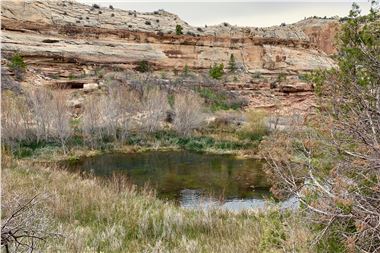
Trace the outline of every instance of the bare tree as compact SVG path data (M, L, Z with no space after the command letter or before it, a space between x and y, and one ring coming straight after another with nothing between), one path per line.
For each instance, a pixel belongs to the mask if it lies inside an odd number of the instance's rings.
M113 101L113 109L116 113L116 118L115 122L117 127L117 140L124 143L130 130L131 130L133 123L133 116L137 114L140 104L140 102L136 93L136 92L131 91L124 87L119 87L117 88L112 88L110 91L110 97Z
M373 8L368 16L359 16L358 6L354 4L348 21L342 28L340 37L341 51L338 58L339 68L331 71L318 73L312 78L320 95L320 114L310 118L307 127L276 133L261 144L262 154L268 160L267 170L274 183L274 191L284 196L291 194L296 195L309 212L311 220L322 228L314 241L323 243L322 239L331 235L339 239L349 252L380 252L380 246L380 101L379 18L378 9Z
M138 112L140 103L138 97L135 93L130 91L125 87L118 86L116 87L110 87L107 94L104 94L100 96L91 96L85 101L84 110L82 116L82 130L86 138L93 147L97 144L97 142L105 137L112 139L114 141L120 141L122 144L125 140L131 127L131 120L136 113Z
M6 200L2 199L1 239L1 246L7 253L12 252L32 252L37 249L49 238L58 236L58 234L52 233L52 225L46 211L40 206L39 199L40 196L37 195L28 200L18 197L16 197L10 200Z
M70 121L71 117L69 108L67 104L66 96L61 92L54 94L52 98L52 103L51 111L52 115L51 120L52 118L51 126L52 124L52 130L54 134L59 140L61 144L63 152L66 154L66 143L67 139L71 136L72 130L70 125Z
M169 108L168 100L167 96L167 92L163 91L158 88L151 88L145 90L142 103L142 107L141 109L145 117L141 121L143 129L148 132L153 132L159 130L166 116L166 113Z
M31 90L27 93L33 117L33 121L35 128L35 132L38 143L41 139L48 140L49 135L49 131L51 127L51 119L52 115L51 111L52 101L52 93L47 90L43 88L39 88Z
M180 134L189 135L193 129L199 128L204 120L204 115L202 111L202 106L203 102L201 98L192 92L188 92L184 94L178 94L175 96L174 105L175 116L173 124L174 129Z
M97 97L93 96L89 96L85 101L84 108L81 119L81 127L84 137L93 148L96 147L98 140L102 138L102 120L101 109L99 99L104 99Z
M112 94L104 95L100 97L99 97L98 101L99 113L99 119L98 126L102 129L103 135L112 139L115 141L117 140L118 122L118 118L120 114L119 108L118 107L119 103L117 95L117 92L112 92Z
M30 131L29 127L30 119L30 113L28 109L24 99L22 97L14 95L12 92L2 94L1 106L1 110L2 136L3 143L8 145L13 146L20 141L30 139L29 133Z

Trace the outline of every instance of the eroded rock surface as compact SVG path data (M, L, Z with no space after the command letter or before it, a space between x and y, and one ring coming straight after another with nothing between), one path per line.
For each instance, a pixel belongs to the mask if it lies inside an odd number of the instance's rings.
M182 70L186 65L194 72L205 72L215 63L223 63L226 67L232 53L235 57L238 70L239 81L232 84L225 81L223 87L247 98L250 107L267 108L279 108L284 114L294 109L305 110L312 106L313 88L298 79L298 75L312 70L330 68L335 65L329 55L335 53L334 38L340 23L334 20L308 19L291 25L262 28L232 26L226 23L216 26L194 27L181 20L178 16L161 10L151 13L140 13L133 11L105 8L97 8L71 1L2 1L2 51L5 56L18 51L23 56L32 72L28 73L33 81L36 72L40 75L37 82L41 85L73 85L78 82L84 88L89 83L96 83L98 79L73 81L71 76L82 76L98 66L116 67L120 69L135 69L141 61L147 61L155 71L165 71ZM277 76L285 73L288 77L285 82L274 86ZM183 27L183 35L175 35L176 24ZM255 81L252 76L258 74L262 77Z

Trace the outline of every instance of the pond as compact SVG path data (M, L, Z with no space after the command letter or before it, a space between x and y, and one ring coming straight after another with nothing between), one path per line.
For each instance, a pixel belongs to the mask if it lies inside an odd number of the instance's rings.
M70 165L71 169L90 172L96 176L109 177L113 175L120 176L126 176L130 181L138 186L148 185L154 189L160 198L173 201L186 208L204 208L219 207L231 210L240 210L250 208L263 208L272 196L269 190L269 184L262 169L262 161L255 159L238 159L234 156L228 155L203 154L184 151L171 151L169 152L151 152L126 154L118 153L106 154L82 159L74 164ZM280 204L285 206L294 204L291 199Z

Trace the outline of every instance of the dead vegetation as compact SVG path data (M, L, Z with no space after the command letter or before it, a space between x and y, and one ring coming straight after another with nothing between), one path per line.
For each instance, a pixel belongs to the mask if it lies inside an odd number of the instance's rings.
M11 196L25 196L25 199L31 199L36 193L43 192L50 194L48 200L43 202L44 214L49 214L49 224L53 224L52 231L62 236L47 238L44 243L35 244L35 248L43 252L92 252L96 251L113 252L288 252L294 250L301 252L310 252L307 243L310 237L310 233L298 216L290 213L283 213L273 210L263 213L257 213L250 211L240 213L212 210L207 212L182 209L171 203L158 200L150 190L138 190L123 180L119 180L106 183L94 178L83 179L78 175L64 171L32 166L31 164L3 164L3 178L2 191L5 195L2 200L12 200ZM10 214L4 208L3 213Z
M203 102L201 98L195 94L190 92L182 94L177 94L174 99L174 113L175 115L173 125L174 129L179 133L185 135L191 135L192 130L200 128L205 121L204 113Z
M15 252L33 252L43 248L47 240L52 240L57 238L61 235L53 232L53 221L48 212L44 207L44 203L46 203L47 197L39 194L29 198L29 199L23 195L13 194L11 192L3 193L2 196L2 203L1 208L2 212L1 225L1 246L6 253Z
M303 128L294 128L287 131L275 133L261 144L262 155L268 160L267 171L275 185L274 191L283 196L291 194L298 196L304 208L309 211L309 221L314 224L317 232L313 243L328 252L379 252L380 248L380 139L380 92L379 31L379 9L375 5L368 16L359 16L359 7L354 4L347 23L343 27L340 35L341 53L338 58L339 69L315 73L312 78L320 97L319 103L320 113L310 118Z

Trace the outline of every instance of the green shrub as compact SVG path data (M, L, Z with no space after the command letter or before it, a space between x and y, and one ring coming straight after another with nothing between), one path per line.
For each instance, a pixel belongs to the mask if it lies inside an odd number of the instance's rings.
M70 138L69 138L67 142L67 146L81 146L85 145L85 143L83 137L80 135L75 135Z
M176 27L176 35L182 35L183 33L183 27L181 25L177 24Z
M243 106L244 102L243 100L230 99L225 91L219 90L214 90L210 88L199 88L196 90L200 95L201 97L205 99L206 104L210 106L211 111L226 110L232 109L235 110L239 109Z
M27 66L22 56L17 52L11 57L9 65L9 67L15 74L17 80L22 80L24 76L25 71Z
M298 75L298 79L304 81L309 81L310 79L310 78L309 74L305 73L306 74L300 74Z
M215 63L213 67L211 67L210 71L209 69L209 74L212 78L216 79L220 79L223 76L224 72L224 66L221 62L221 64L217 64Z
M151 70L151 67L148 61L144 60L143 60L139 62L137 67L136 70L143 73L148 72L152 71Z
M77 77L71 73L70 73L69 77L68 75L69 80L75 80Z
M228 65L228 67L230 71L231 72L232 72L236 71L237 67L236 68L236 63L235 58L233 54L231 54L230 57Z
M227 150L235 150L242 149L250 147L250 144L246 144L232 141L224 140L216 140L211 137L206 136L202 136L196 137L192 136L194 137L184 137L178 138L177 144L182 148L191 151L198 151L196 152L204 151L208 149Z
M23 57L17 52L11 57L9 66L12 70L17 69L21 69L25 70L27 65L26 64L24 61Z
M190 72L190 70L187 64L184 66L183 72L184 76L188 76Z
M16 149L14 149L13 153L17 158L21 158L30 157L42 150L52 150L56 148L56 147L60 147L60 143L54 141L44 141L28 140L24 140L26 141L21 141Z
M24 158L29 157L33 155L33 151L35 151L31 148L27 147L21 147L13 154L18 158Z
M263 226L262 237L260 241L260 245L259 248L260 248L262 252L268 252L268 249L272 249L274 248L281 249L283 245L286 240L286 235L283 224L284 217L283 216L280 212L272 212L267 215L270 217L268 220L263 220Z
M286 80L287 75L284 73L280 73L277 78L278 83L279 82L282 82Z

